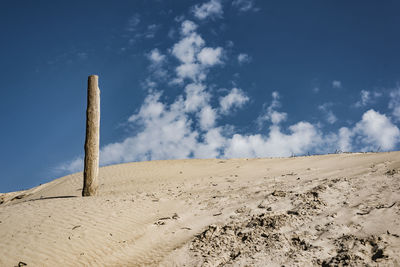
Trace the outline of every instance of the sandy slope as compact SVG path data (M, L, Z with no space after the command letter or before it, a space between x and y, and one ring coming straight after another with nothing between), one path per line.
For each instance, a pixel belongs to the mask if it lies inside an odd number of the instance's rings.
M340 264L392 266L400 266L400 152L387 153L345 154L276 159L188 160L144 162L109 166L100 169L100 197L81 198L82 173L70 175L26 191L0 194L0 266L17 266L20 261L30 266L135 266L139 265L186 266L200 265L213 266L221 265L282 266L336 265Z

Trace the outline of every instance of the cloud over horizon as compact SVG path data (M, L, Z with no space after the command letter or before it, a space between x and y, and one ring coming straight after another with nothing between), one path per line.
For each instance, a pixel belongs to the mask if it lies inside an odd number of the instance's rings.
M392 117L370 108L362 114L358 122L325 132L320 122L311 122L306 120L290 121L290 113L283 110L279 91L267 88L272 93L264 102L263 110L258 114L254 114L251 123L258 125L259 132L244 133L238 130L235 125L224 123L224 117L231 116L246 108L254 99L246 92L246 88L241 88L233 82L229 89L221 88L209 81L209 76L219 68L223 68L228 60L227 46L209 46L204 36L199 31L202 19L223 17L222 1L211 0L190 8L199 25L190 19L182 19L173 44L166 50L155 48L145 54L149 62L148 68L149 74L144 85L147 91L147 95L139 109L129 117L127 124L134 129L124 140L102 146L100 152L100 165L106 165L125 162L167 159L205 158L270 157L281 157L319 153L331 153L337 151L386 151L394 148L400 142L400 130L391 120L400 121L400 89L394 90L390 93L391 99L387 106L392 110ZM330 125L341 125L339 119L333 112L333 103L327 102L319 105L317 109L322 113L326 122ZM67 172L81 171L83 167L83 157L78 157L71 161L60 165L57 169ZM232 4L243 12L249 11L255 7L253 1L236 0ZM361 90L361 98L355 106L364 107L371 102L371 92ZM246 63L251 64L251 57L246 53L230 55L240 65ZM170 85L180 90L175 99L166 99L165 94ZM133 16L128 24L132 32L140 21L139 16ZM341 80L333 80L329 87L343 89Z

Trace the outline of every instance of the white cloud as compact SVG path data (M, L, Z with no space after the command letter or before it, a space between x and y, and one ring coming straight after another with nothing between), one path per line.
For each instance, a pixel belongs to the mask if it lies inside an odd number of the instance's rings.
M365 106L370 102L371 96L370 97L371 93L368 91L364 90L363 89L360 93L361 96L359 102L358 100L355 104L356 107L361 107Z
M75 159L59 165L55 169L56 172L67 173L72 173L82 171L84 167L84 161L82 157L77 157Z
M150 94L146 99L139 112L131 117L130 121L135 123L138 126L142 127L141 131L135 135L127 138L121 142L108 145L102 148L101 153L101 164L109 164L118 162L137 161L144 160L186 158L190 156L197 143L198 132L192 129L192 122L186 112L184 102L179 97L172 105L165 105L160 100L160 93Z
M159 50L156 48L152 50L151 50L149 54L147 54L148 59L150 60L152 64L160 64L164 62L166 58L166 56L161 54Z
M347 152L352 151L351 139L353 135L353 132L349 129L347 127L343 127L339 129L339 133L338 135L339 139L338 142L339 150L343 152Z
M198 26L194 22L187 20L186 20L182 22L181 27L181 34L185 36L190 34L194 32L197 28Z
M211 106L207 105L201 109L199 116L199 123L202 130L207 130L213 127L214 127L216 119L216 112Z
M360 95L360 100L355 103L354 106L357 107L364 107L372 103L374 103L377 98L382 96L382 93L378 92L373 92L365 90L361 90Z
M249 99L246 95L242 90L237 88L233 88L226 96L220 98L220 110L222 114L228 114L232 109L233 108L238 108L242 107L245 103L249 101Z
M364 113L360 121L356 123L353 127L344 127L340 128L337 134L325 135L324 138L324 146L330 148L338 149L343 152L352 151L385 151L393 149L397 145L400 140L400 131L390 120L386 115L380 113L370 109ZM333 143L336 147L332 146Z
M181 27L182 39L173 46L171 53L182 63L176 67L176 72L177 76L172 82L176 84L182 84L187 79L191 80L191 82L202 82L206 77L208 68L222 63L222 57L223 49L220 47L215 48L205 47L205 42L201 36L197 33L195 31L197 27L193 22L187 20L181 23Z
M304 154L316 147L322 140L320 134L314 126L307 122L299 122L289 127L290 134L285 134L281 132L279 126L275 125L271 126L268 136L264 136L260 134L252 135L245 135L235 134L229 141L224 156L229 158L244 157L254 157L289 156L293 154Z
M162 94L159 92L149 94L138 112L130 117L128 121L143 129L132 136L127 138L121 142L112 143L105 146L100 150L100 164L105 165L123 162L164 159L170 159L187 158L194 154L197 157L215 157L219 155L218 149L225 143L221 134L221 128L213 128L217 116L215 110L208 104L209 100L209 96L204 86L195 84L189 84L186 88L186 92L185 97L179 96L172 104L168 105L164 104L160 99ZM82 157L63 165L59 167L60 170L73 171L79 171L82 167ZM189 114L197 111L201 132L193 128L194 122L190 118ZM201 134L203 142L198 141Z
M271 104L267 107L264 113L257 118L257 122L259 126L259 128L262 128L263 123L266 121L270 121L275 125L279 124L280 122L285 121L287 117L287 113L283 112L279 112L275 110L275 109L280 107L281 105L279 100L280 96L278 92L274 91L271 95L272 95L272 100Z
M400 139L400 131L386 116L373 110L366 111L360 120L353 128L341 127L337 134L333 133L324 134L314 125L304 120L289 126L285 132L274 122L264 134L238 134L234 132L223 133L223 128L228 126L216 126L216 111L211 107L209 99L200 97L201 100L194 101L189 99L194 94L186 94L186 97L180 96L170 105L164 104L160 99L161 93L153 93L146 98L139 112L130 117L129 121L140 127L140 131L122 141L104 146L100 152L100 161L101 165L125 162L162 159L173 159L194 157L199 158L222 157L226 158L247 157L271 157L297 155L303 155L309 152L327 153L338 149L342 151L351 151L357 146L359 150L366 151L386 150L393 149ZM81 170L83 165L82 158L78 158L71 162L61 165L58 169L71 172ZM200 127L196 129L195 124L190 115L194 111ZM187 102L193 102L196 108L187 108ZM198 87L194 95L198 95L205 90Z
M400 121L400 88L398 85L398 87L392 90L389 95L390 95L390 99L388 107L392 110L392 114L396 121Z
M188 63L180 65L176 69L176 71L178 78L174 80L177 83L182 83L185 78L187 78L193 81L193 82L197 82L201 81L205 79L205 75L202 71L199 64L195 63Z
M194 152L193 153L195 158L216 158L221 156L221 151L223 147L225 147L227 139L221 133L222 130L221 127L217 127L219 128L213 128L207 131L203 137L203 142L198 143Z
M154 88L158 85L157 84L153 79L162 81L166 79L168 74L167 75L167 71L163 68L164 64L166 61L166 56L162 54L159 50L159 49L156 48L152 50L147 54L146 55L147 57L150 62L149 68L148 68L151 73L151 77L146 78L146 82L144 85L145 88Z
M335 88L342 88L342 84L341 81L335 80L332 82L332 87Z
M272 111L269 116L272 123L274 124L278 124L282 121L285 121L287 117L287 113L282 112Z
M326 115L326 119L328 123L333 124L337 121L337 118L331 110L329 110Z
M367 104L370 100L370 92L365 90L362 90L361 93L361 105L363 106L367 105Z
M203 3L201 6L197 5L192 9L192 13L193 11L195 17L201 20L208 18L208 17L213 18L218 18L222 17L223 13L222 5L220 1L221 0L210 0L209 2Z
M155 88L156 88L158 84L153 80L152 81L151 77L147 77L143 83L142 81L142 87L148 89L150 91L151 91Z
M259 9L255 8L254 7L254 0L234 0L231 4L239 9L239 11L245 12L251 10L256 11Z
M241 64L247 63L251 61L251 59L249 55L244 53L242 53L238 55L237 59L240 65Z
M196 58L195 57L196 55L204 45L204 40L197 33L193 32L186 36L173 46L172 50L172 54L183 63L192 63L194 62Z
M222 63L221 59L222 53L222 48L220 47L214 48L206 47L202 49L197 56L197 57L201 64L207 65L209 66L213 66L213 65Z
M143 117L149 118L151 119L159 117L164 110L165 109L165 105L159 101L161 94L160 92L156 93L155 93L148 95L140 109L138 113L131 116L128 119L129 122L134 122L138 120Z
M207 105L210 99L210 94L204 90L206 89L204 85L192 83L193 84L188 84L185 89L186 97L184 103L184 111L187 112L192 112L200 110L202 108Z
M205 43L201 36L192 30L196 29L190 21L184 21L182 24L181 31L185 36L177 43L173 47L171 52L182 64L176 67L176 72L178 77L175 80L176 83L182 83L184 79L188 78L195 82L201 81L205 78L205 74L203 70L200 65L196 62L197 56L203 47Z
M319 106L318 105L318 109L322 111L325 115L325 117L326 121L330 124L334 124L337 120L337 118L330 108L333 104L331 103L325 103Z
M353 130L355 134L357 134L359 139L358 141L362 143L364 147L362 148L365 150L376 150L379 148L385 150L393 149L398 142L399 142L400 132L397 126L393 125L389 119L384 115L371 109L366 112L362 115L362 120L356 124Z

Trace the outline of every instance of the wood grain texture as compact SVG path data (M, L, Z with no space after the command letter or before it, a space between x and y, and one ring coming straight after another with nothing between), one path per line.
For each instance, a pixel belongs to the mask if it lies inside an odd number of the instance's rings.
M98 75L92 75L88 77L87 113L86 111L87 118L86 123L86 136L84 150L85 148L84 171L84 183L82 192L82 196L96 196L98 189L98 182L99 160L99 144L100 122L100 91L98 87Z

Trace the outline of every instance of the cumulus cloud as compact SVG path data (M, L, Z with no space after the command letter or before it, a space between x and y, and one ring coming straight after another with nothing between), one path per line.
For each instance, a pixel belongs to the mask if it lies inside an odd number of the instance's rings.
M400 132L397 126L396 126L383 114L381 114L372 109L371 109L366 112L362 115L362 120L356 124L353 130L354 134L358 134L358 142L362 143L363 147L363 150L375 150L379 149L386 150L393 149L398 142L399 142Z
M346 127L343 127L339 129L338 136L338 144L339 150L343 152L347 152L352 151L352 142L351 138L353 137L353 133L350 129Z
M167 79L168 74L164 66L166 62L166 56L161 53L159 49L155 48L145 55L150 62L148 69L150 73L149 77L146 78L145 82L141 83L147 88L155 88L158 84L158 82L163 81Z
M174 45L172 49L172 54L179 60L183 63L192 63L196 60L195 56L200 50L204 45L205 42L201 36L194 32L189 32L188 34L184 35L184 38Z
M237 88L233 88L226 96L220 98L220 110L222 114L227 114L234 108L238 108L242 107L245 103L249 101L248 97L242 90Z
M387 116L372 109L370 109L363 114L361 120L352 127L343 127L339 129L338 133L333 135L331 141L342 151L352 151L356 149L359 151L385 151L393 149L397 145L400 140L400 131L397 126L393 124Z
M211 106L207 105L201 109L201 111L199 115L199 123L202 130L207 130L213 127L214 127L217 115L215 109L214 110Z
M151 51L148 55L148 59L153 63L151 64L160 64L164 62L166 57L166 56L161 54L159 50L156 48L152 50Z
M198 26L194 22L187 20L186 20L182 22L181 29L181 34L185 36L190 34L194 32L197 28Z
M181 65L176 68L176 72L178 77L173 81L176 83L182 83L184 79L189 79L195 82L203 81L205 78L205 74L200 67L200 65L196 63L186 63Z
M170 105L164 104L161 100L161 93L152 93L145 99L144 103L138 112L130 117L129 121L142 129L139 133L127 138L121 142L110 144L102 148L100 154L101 165L122 162L164 159L173 159L186 158L194 156L199 157L209 157L209 155L220 155L217 151L223 143L221 133L221 128L214 128L216 116L215 110L209 104L208 95L204 90L206 88L200 85L191 84L186 87L186 94L177 97L175 101ZM200 127L194 127L197 120ZM196 117L190 115L194 113Z
M222 3L218 0L211 0L208 2L204 3L201 5L195 5L192 10L192 11L194 15L197 19L203 20L209 17L212 18L218 18L222 17L223 13Z
M288 156L295 154L304 154L311 150L313 147L318 146L321 139L320 135L315 127L311 124L307 122L299 122L289 127L289 134L282 133L281 129L276 125L271 126L270 129L269 134L265 136L260 134L252 135L244 135L236 134L230 139L226 148L224 156L229 158L244 157L265 157Z
M205 80L208 68L218 64L223 64L222 59L223 49L220 47L214 48L205 46L205 41L196 31L197 25L191 21L186 20L181 23L181 29L182 39L174 45L171 51L172 55L178 59L180 63L176 68L177 76L172 83L181 84L187 79L191 80L193 82L200 82Z
M240 65L241 64L247 63L251 61L251 59L249 55L244 53L240 53L237 58L237 59Z
M271 157L297 155L303 155L309 153L325 153L337 150L344 151L352 151L356 145L358 150L367 151L388 150L393 149L400 139L400 130L384 115L371 109L364 113L361 120L351 128L343 127L336 133L322 133L318 127L306 121L301 121L291 125L285 130L278 123L282 120L270 117L272 122L266 132L255 134L240 134L230 131L223 130L230 125L220 126L216 125L216 119L219 113L211 105L208 97L193 101L189 99L193 96L205 91L197 87L196 93L178 97L172 104L168 105L161 102L161 92L149 94L139 111L129 118L129 122L133 123L142 130L122 141L106 145L100 151L100 164L104 165L124 162L163 159L174 159L195 157L200 158L220 157L225 158L250 157ZM62 165L58 169L72 172L81 170L83 165L83 158L79 158ZM269 107L278 107L276 92L275 97ZM196 123L193 118L197 120L199 127L195 127ZM188 106L188 102L196 104ZM197 115L192 118L192 113Z
M222 135L223 130L221 126L216 128L212 128L207 131L203 136L203 142L199 142L196 147L195 151L193 152L193 156L196 158L216 158L221 157L221 151L224 146L225 148L226 139L227 138Z
M332 82L332 87L335 88L342 88L342 84L341 81L335 80Z
M123 141L107 145L101 149L100 156L101 164L110 164L118 162L136 161L162 159L168 159L185 158L190 157L196 147L198 140L199 132L191 127L193 123L189 116L185 106L185 100L180 97L173 103L169 105L164 104L160 99L161 93L159 92L148 95L138 113L130 117L129 121L142 129L139 133L127 138Z
M185 88L186 97L184 101L184 111L187 112L192 112L200 110L203 107L207 105L210 99L210 95L206 90L205 92L205 87L203 84L199 84L191 83L192 84L188 84Z
M222 63L221 59L222 53L222 48L220 47L214 48L206 47L202 49L197 56L197 57L201 64L207 65L209 66L213 66L213 65Z

